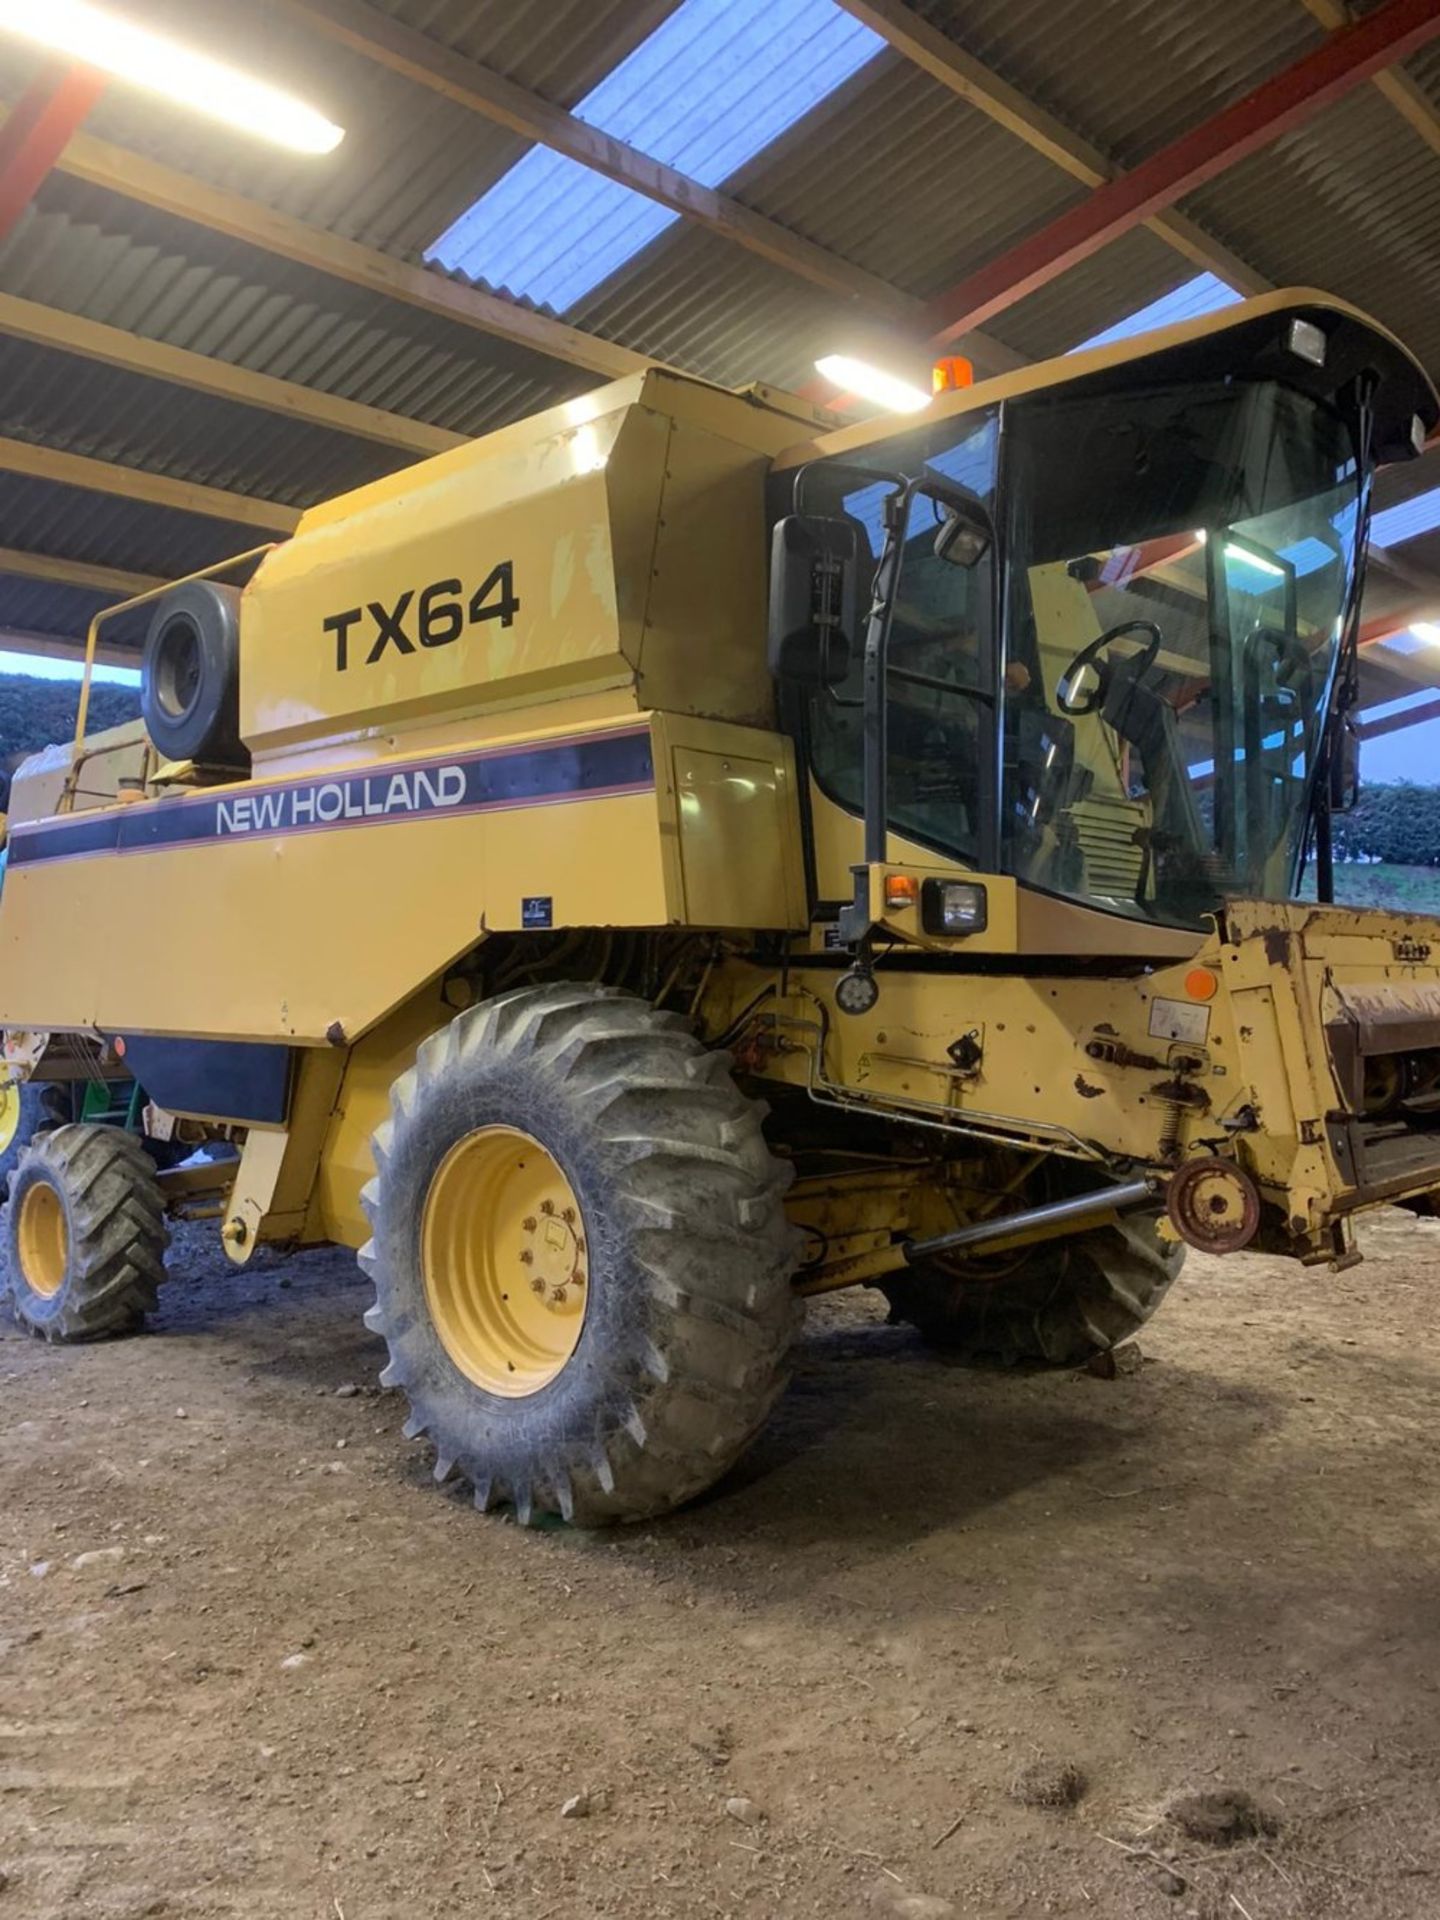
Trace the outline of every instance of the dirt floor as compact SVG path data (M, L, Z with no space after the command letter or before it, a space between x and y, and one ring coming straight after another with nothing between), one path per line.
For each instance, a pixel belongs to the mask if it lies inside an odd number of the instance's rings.
M266 1257L235 1275L194 1227L171 1253L175 1277L150 1337L66 1352L0 1333L0 1918L194 1916L336 1920L709 1916L1168 1916L1225 1920L1440 1916L1440 1487L1440 1226L1387 1213L1365 1233L1366 1263L1340 1276L1244 1257L1192 1264L1144 1341L1144 1366L1114 1379L966 1373L928 1354L862 1293L813 1312L790 1397L754 1454L709 1501L667 1522L608 1536L522 1530L433 1485L424 1447L401 1439L402 1405L374 1385L382 1351L359 1322L368 1293L347 1256ZM1191 1793L1247 1800L1186 1806Z

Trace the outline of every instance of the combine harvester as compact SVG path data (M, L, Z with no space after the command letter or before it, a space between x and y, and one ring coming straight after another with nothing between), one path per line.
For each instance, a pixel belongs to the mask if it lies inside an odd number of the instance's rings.
M156 1303L170 1212L213 1217L232 1262L265 1245L350 1244L377 1291L367 1317L442 1478L463 1473L480 1505L595 1524L658 1514L710 1486L755 1435L782 1386L800 1296L865 1283L928 1336L975 1358L1077 1365L1128 1336L1156 1309L1188 1244L1349 1262L1354 1215L1388 1200L1424 1207L1440 1183L1440 923L1294 899L1307 860L1329 900L1331 814L1352 789L1357 620L1369 492L1376 465L1413 456L1437 421L1436 395L1408 353L1357 311L1295 290L939 397L921 417L831 430L803 403L765 389L733 394L660 369L632 377L307 512L294 538L246 561L244 590L202 576L152 595L140 725L84 737L16 776L0 920L0 1003L11 1075L41 1085L134 1079L148 1094L138 1130L81 1121L36 1132L12 1180L9 1303L22 1325L57 1341L132 1329ZM162 1173L144 1137L230 1150Z

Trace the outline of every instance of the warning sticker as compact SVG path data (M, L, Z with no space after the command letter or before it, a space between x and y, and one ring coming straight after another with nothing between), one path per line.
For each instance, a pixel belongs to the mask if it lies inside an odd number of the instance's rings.
M1148 1030L1151 1037L1200 1045L1206 1041L1210 1018L1210 1008L1206 1005L1158 997L1152 1003Z

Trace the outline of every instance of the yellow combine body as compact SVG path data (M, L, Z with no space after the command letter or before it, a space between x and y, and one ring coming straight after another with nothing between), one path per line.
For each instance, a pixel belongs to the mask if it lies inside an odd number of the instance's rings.
M1296 292L940 398L913 423L836 429L788 395L725 392L657 368L306 512L294 537L243 566L153 595L142 722L39 755L15 777L0 916L0 1001L14 1114L23 1088L133 1078L145 1098L139 1134L74 1122L16 1139L10 1210L11 1305L24 1325L57 1340L129 1329L155 1304L168 1211L213 1218L235 1262L263 1243L349 1243L377 1282L372 1324L445 1474L465 1473L479 1501L594 1523L663 1511L723 1473L780 1389L797 1296L860 1282L883 1286L897 1315L972 1356L1075 1364L1127 1335L1158 1305L1186 1243L1350 1259L1352 1215L1386 1199L1427 1206L1440 1178L1440 923L1291 900L1307 857L1328 892L1328 812L1340 800L1369 475L1434 427L1436 398L1403 348L1342 303Z

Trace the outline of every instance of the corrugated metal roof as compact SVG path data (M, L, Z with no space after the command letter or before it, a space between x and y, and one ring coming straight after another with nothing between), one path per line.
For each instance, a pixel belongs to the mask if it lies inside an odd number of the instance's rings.
M1135 228L1087 260L988 322L986 330L1029 359L1038 359L1066 351L1131 310L1167 294L1190 277L1194 269L1182 256L1145 228Z
M79 589L63 588L18 575L7 575L0 569L0 603L6 609L0 632L10 635L36 634L59 637L75 637L86 633L89 620L107 604L107 597Z
M545 356L420 309L399 306L379 295L58 174L47 181L29 218L0 249L0 283L7 291L230 362L468 433L481 432L594 383L592 379Z
M1440 47L1432 43L1404 63L1404 71L1426 96L1438 116L1440 116Z
M409 463L402 452L347 439L229 402L179 390L167 383L81 361L55 351L0 337L0 435L301 507Z
M720 384L739 385L757 378L793 388L811 378L815 354L829 350L847 318L841 302L754 255L745 253L708 231L684 224L666 231L627 271L586 297L567 318L585 330L620 339L644 353L682 367L701 369Z
M92 618L114 599L92 591L5 573L0 568L0 634L13 637L11 641L0 640L0 645L13 644L13 638L27 634L73 639L84 636ZM139 649L146 629L142 609L118 616L103 629L105 644Z
M116 565L115 553L123 553L128 570L159 575L189 573L263 544L266 535L252 528L150 505L119 496L102 495L0 471L0 528L4 529L3 545L33 554L55 556L74 561Z
M1129 166L1197 124L1318 44L1323 31L1298 0L1235 0L1199 7L1190 0L1107 0L1097 5L1075 0L910 0L918 12L1120 165Z
M1186 203L1197 215L1235 238L1242 251L1278 283L1306 281L1353 300L1390 326L1435 373L1440 375L1440 166L1434 152L1373 87L1360 87L1314 120L1218 178Z
M44 186L38 210L0 252L0 287L155 338L465 432L479 433L595 383L563 364L57 175ZM277 154L115 87L93 114L89 130L287 213L410 259L525 152L528 143L306 30L279 0L248 0L243 12L224 0L146 0L146 16L282 79L348 128L337 155L318 161ZM1082 191L1064 171L895 54L886 52L726 182L726 191L768 217L920 298L942 291L1074 202ZM1082 136L1127 164L1160 146L1317 44L1321 30L1298 0L1222 0L1202 13L1177 0L918 0L919 11ZM1375 311L1440 371L1440 175L1433 153L1370 86L1187 201L1186 211L1273 280L1322 283ZM49 353L0 341L0 431L290 502L330 493L401 462L382 448ZM724 382L805 383L817 354L894 337L849 303L692 224L671 229L581 302L572 324ZM671 10L671 0L378 0L384 12L570 108ZM1059 353L1192 278L1196 267L1148 232L1136 231L992 321L987 331L1027 357ZM93 512L86 530L109 565L176 570L194 544L193 522L149 511L145 525ZM0 623L39 628L50 588L0 581ZM6 45L0 96L14 97L37 63ZM1431 47L1408 70L1440 102L1440 47ZM1429 484L1421 466L1383 482L1386 498Z
M372 0L379 10L424 33L441 44L487 66L555 102L570 108L674 10L679 0L545 0L543 30L537 31L535 13L511 0Z
M1063 210L1083 191L1068 176L991 120L895 54L887 54L868 67L726 183L728 193L910 293L927 297L961 278L1018 234Z

